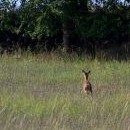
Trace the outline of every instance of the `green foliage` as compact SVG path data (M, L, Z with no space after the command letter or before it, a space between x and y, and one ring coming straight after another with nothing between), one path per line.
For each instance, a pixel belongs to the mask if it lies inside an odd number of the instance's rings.
M49 7L45 7L44 6L45 10L42 10L40 14L36 20L36 25L35 30L33 34L37 36L39 37L37 38L41 38L45 36L47 37L55 35L61 28L61 20L60 22L59 17L60 19L59 14L55 14L55 12Z
M50 47L51 48L53 44L59 44L56 46L61 46L61 42L66 40L70 46L74 46L76 48L80 41L84 41L89 39L90 42L95 41L113 41L114 43L125 40L123 39L129 40L130 30L129 24L130 16L129 18L130 10L127 5L120 4L120 1L113 1L109 0L108 2L104 1L97 1L94 3L90 0L89 1L81 0L78 1L74 0L53 0L49 1L33 0L21 0L20 3L21 3L18 8L17 5L18 0L2 0L0 3L0 29L1 37L5 37L1 41L1 43L8 41L4 39L10 39L10 42L16 41L16 43L22 42L18 39L24 39L22 45L28 46L32 45L36 41L41 41L42 45L44 41L46 44L50 44ZM60 39L57 43L56 39ZM78 47L82 47L79 44ZM52 44L48 41L50 40ZM99 5L102 3L102 6ZM30 41L27 40L30 38ZM38 43L36 42L35 45Z
M100 11L96 13L88 14L87 17L81 17L76 21L77 29L76 31L78 32L77 34L81 36L83 38L88 38L97 40L104 39L108 40L111 39L115 40L120 39L120 36L125 34L128 33L129 35L128 26L128 22L129 20L125 17L125 13L127 12L121 12L119 8L120 14L119 12L115 13L109 13L104 11Z

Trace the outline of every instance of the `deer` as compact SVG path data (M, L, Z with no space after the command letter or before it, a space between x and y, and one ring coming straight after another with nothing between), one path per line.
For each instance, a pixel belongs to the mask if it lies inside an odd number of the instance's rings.
M83 86L82 87L84 88L81 88L81 92L83 92L87 94L90 94L92 98L92 88L91 83L90 83L88 78L91 71L85 72L87 71L82 70L83 76Z

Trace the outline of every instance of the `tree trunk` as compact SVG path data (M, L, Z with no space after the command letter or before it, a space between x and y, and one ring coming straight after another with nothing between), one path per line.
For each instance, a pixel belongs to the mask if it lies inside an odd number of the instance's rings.
M74 38L73 40L74 25L73 21L71 20L67 20L69 21L64 21L63 26L63 47L65 52L70 53L72 52L72 48L73 42Z

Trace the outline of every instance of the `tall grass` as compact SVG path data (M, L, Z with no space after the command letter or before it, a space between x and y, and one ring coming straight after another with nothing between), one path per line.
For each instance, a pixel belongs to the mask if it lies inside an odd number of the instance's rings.
M95 60L94 61L88 60L84 57L84 58L71 57L71 58L45 54L45 55L32 56L32 55L27 56L27 55L17 58L15 55L11 56L4 56L0 58L0 129L3 130L130 130L130 62L106 61L108 62ZM94 96L92 102L89 96L80 93L80 89L82 85L82 76L81 69L90 69L91 71L90 80L92 84L93 88L93 94Z

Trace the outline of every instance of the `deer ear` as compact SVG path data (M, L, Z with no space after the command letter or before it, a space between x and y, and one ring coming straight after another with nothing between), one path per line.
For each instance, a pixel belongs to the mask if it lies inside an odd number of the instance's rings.
M83 73L87 73L83 70L82 71Z
M92 72L90 70L86 73L90 74Z

